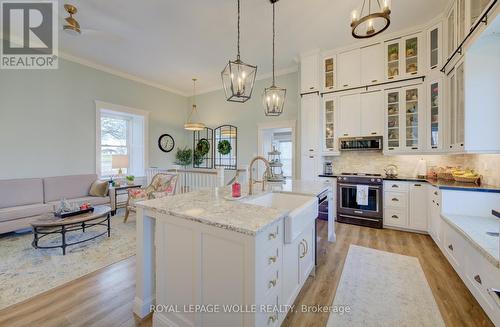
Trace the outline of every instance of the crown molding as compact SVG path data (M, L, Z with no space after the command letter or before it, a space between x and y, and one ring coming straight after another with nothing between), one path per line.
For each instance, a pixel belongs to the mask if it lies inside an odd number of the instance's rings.
M186 93L171 87L155 82L153 82L135 75L118 70L105 65L99 64L93 61L85 59L66 53L62 51L59 51L59 57L66 60L89 67L94 69L136 82L149 86L153 87L179 95L186 97L189 97L190 95Z
M298 65L293 65L289 67L279 70L275 72L275 76L280 76L285 75L299 71L298 70ZM212 92L223 89L222 85L218 84L211 87L204 88L198 91L196 95L204 94ZM272 72L268 73L262 74L258 74L255 80L258 81L272 78Z

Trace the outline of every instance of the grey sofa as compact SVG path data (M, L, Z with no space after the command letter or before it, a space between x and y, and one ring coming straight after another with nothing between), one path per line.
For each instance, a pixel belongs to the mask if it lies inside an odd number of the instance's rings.
M97 174L88 174L86 175L75 175L43 178L0 180L0 234L30 227L30 223L46 213L53 211L55 205L59 203L60 199L65 198L70 201L80 202L89 201L92 205L111 204L110 196L102 197L96 197L88 195L92 184L97 178Z

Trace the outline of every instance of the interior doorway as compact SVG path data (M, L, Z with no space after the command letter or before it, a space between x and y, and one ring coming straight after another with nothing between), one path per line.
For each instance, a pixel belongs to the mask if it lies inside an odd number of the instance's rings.
M258 125L258 154L269 160L270 158L269 152L275 150L280 152L279 159L282 165L282 170L283 176L287 179L293 179L296 175L296 162L295 158L296 148L295 121L285 121L281 122L265 123ZM259 166L259 171L263 171L263 167Z

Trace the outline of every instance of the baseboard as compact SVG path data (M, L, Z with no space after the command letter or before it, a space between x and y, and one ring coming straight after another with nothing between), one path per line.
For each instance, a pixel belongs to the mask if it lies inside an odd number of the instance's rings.
M133 312L139 317L142 319L151 313L151 306L154 305L154 298L149 299L147 300L143 300L135 296L134 301Z

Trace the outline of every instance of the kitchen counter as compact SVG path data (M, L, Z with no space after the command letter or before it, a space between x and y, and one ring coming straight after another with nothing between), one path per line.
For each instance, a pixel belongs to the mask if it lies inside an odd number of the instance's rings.
M499 248L499 240L498 236L487 235L487 232L499 232L500 228L500 222L495 217L475 217L462 215L442 214L441 216L449 225L460 233L490 262L496 267L500 269Z
M245 203L232 199L230 187L206 189L173 196L139 202L137 206L151 211L183 218L249 235L256 235L268 226L286 215L286 211ZM275 192L290 193L311 196L316 196L332 187L330 183L310 181L292 180L287 180L285 184L269 183L264 193ZM241 198L246 200L263 195L259 184L255 184L254 189L254 196ZM242 195L247 192L248 186L242 184Z
M459 190L479 192L487 192L500 193L500 186L496 186L485 184L478 185L471 183L467 183L451 181L446 180L424 179L413 177L407 177L399 176L395 178L391 178L383 177L382 176L383 180L394 181L422 182L428 183L440 189L447 190ZM329 175L325 175L323 174L318 177L327 177L334 178L342 175L337 174Z

